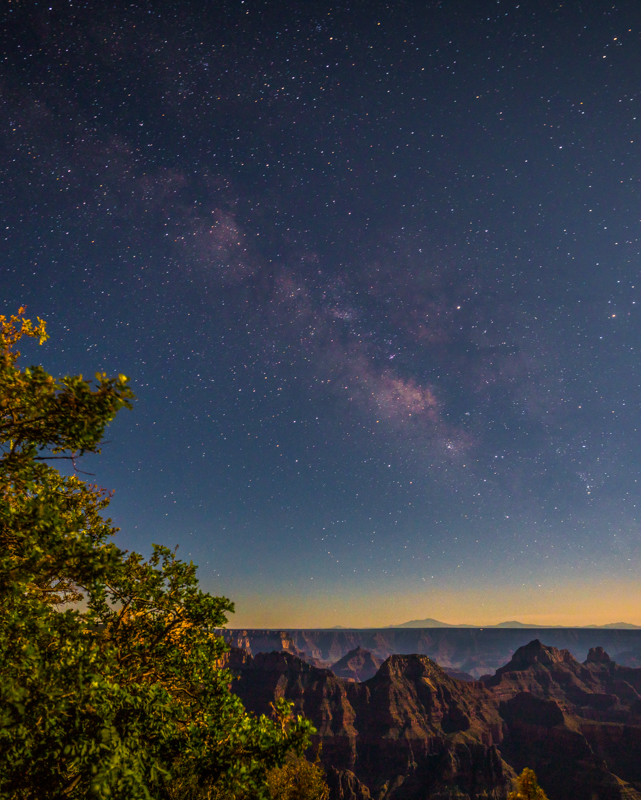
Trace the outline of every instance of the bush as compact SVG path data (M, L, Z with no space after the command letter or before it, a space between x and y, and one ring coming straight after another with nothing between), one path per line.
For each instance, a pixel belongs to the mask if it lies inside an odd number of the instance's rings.
M509 793L508 800L548 800L547 796L538 784L536 776L533 769L525 768L521 774L517 779L516 786L516 790Z

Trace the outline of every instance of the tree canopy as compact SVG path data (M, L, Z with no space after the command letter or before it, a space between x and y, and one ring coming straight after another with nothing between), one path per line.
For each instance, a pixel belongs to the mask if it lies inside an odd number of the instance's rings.
M230 689L231 676L217 666L226 646L213 631L225 625L234 605L226 598L212 596L199 588L195 565L179 560L175 551L155 544L150 558L121 550L112 539L117 530L103 514L111 499L108 492L79 478L77 473L65 476L54 466L59 458L72 465L85 453L99 453L105 429L122 408L131 408L134 396L124 374L112 379L99 372L91 382L78 375L55 379L41 367L20 368L17 344L26 336L44 343L48 337L44 321L30 322L21 308L16 316L0 317L0 797L43 800L63 798L171 798L177 781L218 792L237 791L259 798L268 797L267 772L283 764L288 752L302 753L314 729L282 702L275 710L275 719L251 717Z

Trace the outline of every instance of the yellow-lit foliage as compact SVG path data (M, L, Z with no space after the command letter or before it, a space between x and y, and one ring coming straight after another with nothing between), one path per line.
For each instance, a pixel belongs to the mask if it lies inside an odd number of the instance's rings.
M0 315L0 348L4 357L8 358L11 363L15 363L21 352L14 350L15 346L20 340L24 336L35 338L39 339L39 344L43 344L50 336L46 333L46 323L41 319L37 317L37 325L34 325L32 321L23 317L27 307L19 307L18 315L13 315L8 318L4 315Z
M292 752L282 766L273 767L267 774L267 782L268 794L265 800L329 800L329 790L325 780L325 773L318 756L313 763L302 756L296 756ZM199 784L193 774L174 780L169 793L170 800L255 800L256 795L229 785L223 787L209 784Z
M329 790L325 780L325 772L320 762L319 753L313 763L302 757L298 757L292 754L287 759L283 766L274 768L267 774L267 781L272 800L326 800L329 796Z
M516 783L516 790L509 793L508 800L548 800L547 796L543 790L539 785L535 774L533 770L529 768L525 768L522 773L518 777Z

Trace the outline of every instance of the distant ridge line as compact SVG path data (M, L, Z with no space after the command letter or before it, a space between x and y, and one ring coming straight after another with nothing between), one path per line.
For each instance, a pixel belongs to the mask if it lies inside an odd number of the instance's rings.
M524 623L513 620L490 625L452 624L443 622L429 618L421 620L413 620L403 623L390 625L386 627L393 629L418 628L483 628L544 629L548 628L561 629L577 628L584 629L641 629L641 626L630 623L622 622L610 623L602 625L596 625L594 624L582 626L558 625L542 625L530 623Z
M584 626L538 624L514 622L504 622L492 625L452 624L429 619L411 621L404 623L385 626L343 626L319 627L269 626L265 627L230 625L215 630L222 631L226 630L301 631L333 631L337 632L372 631L419 629L468 629L483 630L490 629L497 630L504 629L521 630L525 629L534 630L641 630L641 625L621 622L598 625L593 624Z

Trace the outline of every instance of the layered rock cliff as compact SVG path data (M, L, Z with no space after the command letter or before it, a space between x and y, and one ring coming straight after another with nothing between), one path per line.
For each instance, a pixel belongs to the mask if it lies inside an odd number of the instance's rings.
M257 713L268 713L275 697L285 697L293 701L297 712L305 714L315 724L322 747L323 762L331 768L334 796L350 800L369 795L374 798L416 798L420 797L503 798L514 774L502 759L494 744L501 740L502 722L491 692L479 683L472 684L450 678L439 666L424 656L392 656L383 664L374 677L362 683L338 678L329 670L317 668L288 653L259 654L239 669L235 689L249 709Z
M276 696L293 700L297 712L306 714L317 728L333 800L417 800L455 798L459 800L504 800L515 774L525 766L533 767L551 800L641 800L641 670L618 666L601 650L592 650L583 665L568 652L534 642L517 650L510 662L484 681L464 682L451 677L434 661L422 655L392 655L371 678L361 682L336 676L331 670L314 666L289 652L260 653L253 657L239 650L229 660L237 679L233 686L249 710L267 714ZM343 664L353 674L371 661L361 649ZM348 668L354 658L357 670Z

